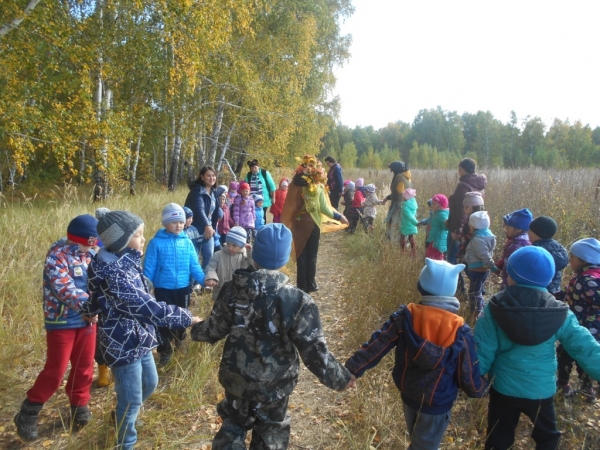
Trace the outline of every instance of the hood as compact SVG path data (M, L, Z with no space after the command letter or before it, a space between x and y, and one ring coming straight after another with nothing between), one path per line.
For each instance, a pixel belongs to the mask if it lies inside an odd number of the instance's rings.
M87 251L81 251L77 243L67 243L67 238L61 238L53 243L50 247L50 251L56 248L61 248L61 251L65 253L77 256L83 254L87 254Z
M93 270L95 274L104 277L110 272L115 265L122 265L141 266L142 258L142 254L137 250L126 248L119 254L113 253L104 248L101 248L98 253L92 261Z
M547 291L519 286L511 286L492 297L489 304L491 315L498 325L507 335L510 340L520 345L533 346L546 341L556 333L566 319L569 308L565 303L557 300Z
M417 211L418 207L415 197L404 201L402 205L406 210L413 213Z
M282 186L281 186L284 181L288 182L288 186L289 184L289 179L286 177L284 177L280 180L279 185L280 190Z
M535 242L532 242L532 245L544 248L551 254L555 262L555 267L558 272L567 266L569 258L566 249L558 242L553 239L541 239Z
M474 190L480 191L484 191L487 186L487 178L485 174L480 174L474 173L472 174L467 174L461 177L460 177L459 181L468 185Z
M406 306L407 311L403 320L403 326L404 332L402 338L406 346L410 363L417 365L422 371L430 371L438 367L443 367L449 364L449 360L456 358L456 354L446 349L456 343L456 335L459 328L464 325L464 319L452 313L433 307L417 304L410 304Z
M253 301L258 297L275 294L287 283L288 277L284 274L276 270L261 269L257 270L252 266L247 267L249 268L236 270L233 275L233 295L236 299Z

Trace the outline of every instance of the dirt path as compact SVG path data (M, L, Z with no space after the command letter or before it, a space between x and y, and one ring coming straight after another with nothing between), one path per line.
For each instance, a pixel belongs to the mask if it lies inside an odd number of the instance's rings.
M289 413L292 418L290 448L309 449L337 449L341 436L344 418L348 413L349 393L338 393L323 386L312 373L302 364L298 385L290 398ZM318 305L329 349L337 357L340 362L344 362L349 355L342 354L342 342L346 335L346 319L342 289L345 284L339 268L342 239L340 232L321 234L317 272L318 292L312 295Z

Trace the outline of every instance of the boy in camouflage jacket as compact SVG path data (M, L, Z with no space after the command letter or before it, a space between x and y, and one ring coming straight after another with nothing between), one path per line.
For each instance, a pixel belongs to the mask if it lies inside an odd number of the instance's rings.
M224 285L208 319L195 325L191 333L193 340L214 343L226 337L219 373L219 380L225 390L225 399L216 407L224 423L212 443L213 450L228 448L243 448L247 431L252 430L251 448L272 449L285 449L289 444L290 420L287 414L288 400L299 378L299 354L305 365L329 388L340 391L353 386L355 379L335 358L329 351L324 337L317 306L309 295L288 283L288 277L277 270L287 263L291 250L292 234L282 223L264 225L257 233L253 253L256 268L239 269L234 273L233 280Z

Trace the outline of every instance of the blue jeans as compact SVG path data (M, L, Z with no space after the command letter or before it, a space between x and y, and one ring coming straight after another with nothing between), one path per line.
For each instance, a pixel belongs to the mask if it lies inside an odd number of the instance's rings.
M136 419L143 402L153 393L158 384L158 376L154 360L151 351L142 358L126 365L112 368L112 371L115 382L115 391L117 395L116 417L117 437L118 448L124 450L128 450L132 449L137 441L137 432L135 428Z
M207 239L209 240L204 239L200 245L201 246L200 251L201 249L202 262L201 266L204 271L209 263L214 253L214 238Z
M453 264L457 264L457 257L460 245L460 239L456 240L452 239L452 233L448 232L447 245L447 251L446 258L447 262Z
M489 271L479 271L467 270L467 274L470 282L468 295L470 311L472 312L477 311L479 314L483 309L483 290L484 284L488 277L490 273Z
M451 411L437 415L428 414L415 410L403 402L403 407L406 424L411 439L411 443L408 448L410 450L427 450L438 449L445 431L450 421Z

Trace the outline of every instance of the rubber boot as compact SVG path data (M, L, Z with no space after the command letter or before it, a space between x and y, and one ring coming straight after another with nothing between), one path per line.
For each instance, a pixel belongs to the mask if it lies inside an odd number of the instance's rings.
M22 404L21 409L14 418L14 422L17 427L17 433L21 439L29 441L36 440L38 437L38 430L37 426L39 414L44 404L36 403L32 403L27 399L25 399Z
M99 364L98 367L98 374L97 385L100 387L105 387L109 385L111 381L110 373L110 369L104 364Z

